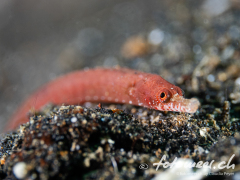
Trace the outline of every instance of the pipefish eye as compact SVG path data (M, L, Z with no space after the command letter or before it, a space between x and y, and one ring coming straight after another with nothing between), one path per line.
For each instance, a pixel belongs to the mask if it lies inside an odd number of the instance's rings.
M163 92L160 94L160 98L163 100L165 100L166 96L166 94L167 93Z
M161 90L156 94L157 98L158 101L162 102L166 102L170 99L171 95L170 91L166 90L168 89L165 89Z

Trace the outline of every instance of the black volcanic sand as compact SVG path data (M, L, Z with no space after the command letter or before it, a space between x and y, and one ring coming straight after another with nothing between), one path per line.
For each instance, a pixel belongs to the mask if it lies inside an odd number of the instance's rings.
M94 179L98 178L105 179L150 179L163 170L161 166L157 172L153 164L159 161L163 155L166 155L166 159L172 163L175 157L189 158L196 162L200 161L209 161L214 160L217 162L221 161L221 157L226 156L229 158L234 152L236 155L232 162L239 167L239 156L238 152L240 143L240 136L238 132L240 128L239 121L223 120L229 111L224 111L222 107L215 114L215 120L212 116L204 117L206 111L210 111L212 108L202 108L196 115L192 115L185 113L165 113L144 108L135 107L128 105L112 105L111 108L118 107L114 110L102 108L87 108L80 106L70 106L52 107L49 112L30 117L30 122L21 126L19 129L9 134L5 134L1 140L1 157L5 159L5 163L1 167L1 178L7 177L10 179L15 179L13 175L13 167L20 162L24 162L24 179L75 179L79 178ZM143 170L138 167L143 163L149 164L148 170Z

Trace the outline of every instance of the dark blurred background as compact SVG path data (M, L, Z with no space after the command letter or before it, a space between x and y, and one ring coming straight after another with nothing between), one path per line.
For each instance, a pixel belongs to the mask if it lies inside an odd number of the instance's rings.
M24 99L40 86L62 74L87 67L119 65L142 70L143 71L157 73L174 83L176 76L190 73L203 57L205 53L215 54L220 53L214 45L225 40L220 38L225 34L236 38L240 36L238 17L236 11L239 7L239 2L232 0L207 0L203 1L183 0L131 0L127 1L121 0L91 0L83 1L44 0L40 1L24 0L0 0L0 119L1 123L0 130L1 133L7 120ZM143 47L134 54L129 53L129 48L135 48L134 41L138 45L142 43ZM133 40L133 45L124 49L124 45L132 36L140 41ZM223 56L232 52L228 48Z

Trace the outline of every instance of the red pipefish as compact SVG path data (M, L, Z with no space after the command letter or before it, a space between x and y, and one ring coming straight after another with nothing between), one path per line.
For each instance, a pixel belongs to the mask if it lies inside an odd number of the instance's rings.
M153 109L165 111L172 111L194 113L198 108L200 104L196 98L189 99L185 99L180 88L168 82L158 75L141 72L140 71L123 68L114 68L110 69L104 68L97 68L86 70L73 72L60 77L46 84L28 98L13 115L9 122L7 130L15 128L20 124L28 121L27 114L31 108L39 110L45 105L49 103L60 105L63 103L71 104L75 104L87 102L96 102L119 103L127 103L135 105L147 107Z

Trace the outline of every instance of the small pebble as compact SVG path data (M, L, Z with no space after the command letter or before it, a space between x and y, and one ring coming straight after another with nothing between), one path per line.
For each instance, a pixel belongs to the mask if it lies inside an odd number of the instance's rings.
M21 179L25 178L28 172L27 170L27 166L25 162L18 162L18 163L14 165L13 170L13 172L16 177L16 178Z

